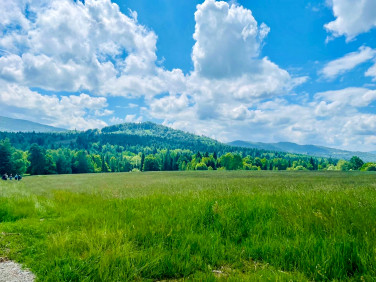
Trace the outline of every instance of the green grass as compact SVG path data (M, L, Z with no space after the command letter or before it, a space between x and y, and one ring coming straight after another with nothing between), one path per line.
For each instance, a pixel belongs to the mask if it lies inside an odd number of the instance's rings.
M40 281L102 281L198 279L207 281L216 280L294 281L315 280L376 280L376 174L355 172L283 172L210 171L206 172L170 172L42 176L26 177L20 182L0 181L0 255L22 263L31 269Z

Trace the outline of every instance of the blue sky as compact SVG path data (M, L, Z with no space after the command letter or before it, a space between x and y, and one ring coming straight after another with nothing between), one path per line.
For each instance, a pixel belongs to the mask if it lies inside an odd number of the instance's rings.
M269 0L255 1L131 0L91 0L85 1L59 0L22 0L14 1L0 0L0 115L30 120L60 127L86 129L124 122L154 121L175 128L209 136L223 141L242 140L269 142L288 141L304 144L314 144L346 149L366 151L376 150L376 2L372 0L357 1L343 0L301 1L295 0L281 1Z

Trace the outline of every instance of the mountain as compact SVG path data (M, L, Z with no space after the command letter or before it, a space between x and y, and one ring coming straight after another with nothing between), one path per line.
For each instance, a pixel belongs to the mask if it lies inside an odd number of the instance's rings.
M228 145L207 137L197 135L150 122L142 123L127 123L105 127L101 129L93 129L85 131L43 132L36 133L32 132L0 132L0 140L8 138L14 147L21 150L29 150L31 145L35 143L46 149L51 149L66 148L72 150L86 150L87 152L99 154L114 149L120 152L126 151L137 154L140 152L147 154L154 154L161 150L172 150L179 149L185 151L207 153L217 153L218 156L228 153L239 153L244 156L249 155L253 157L268 158L287 158L292 161L297 160L308 160L311 158L305 155L277 152L273 152L269 150L257 149Z
M25 120L20 119L16 119L5 117L0 116L0 131L13 132L34 132L32 131L39 132L60 132L67 131L66 129L58 128L33 122Z
M125 147L136 146L149 147L157 149L187 149L192 151L211 152L226 152L235 151L236 148L205 136L201 136L168 127L150 122L145 122L141 123L126 123L105 127L100 130L94 130L93 133L97 136L90 140L90 142L95 142L108 143L114 145L119 145ZM237 148L243 151L249 148ZM90 135L90 130L85 133Z
M36 143L46 149L57 148L85 149L88 150L94 144L120 146L126 150L134 152L139 152L144 150L153 152L160 149L168 149L172 150L177 149L190 150L193 152L225 152L235 151L236 148L219 142L213 139L203 136L196 135L150 122L142 123L127 123L116 125L108 126L101 129L92 129L84 131L46 132L40 132L36 133L30 132L5 132L0 132L0 140L8 138L17 149L28 150L31 144ZM243 148L237 148L241 151L253 151L253 149Z
M144 137L156 137L171 140L179 141L183 140L191 142L196 142L211 146L212 145L224 145L218 141L205 136L201 136L179 130L173 129L169 127L157 124L150 122L144 122L142 123L126 123L115 125L105 127L100 130L101 133L106 134L119 134L134 135Z
M337 149L320 146L312 145L300 145L295 143L287 142L270 143L254 142L250 142L238 140L228 143L228 145L248 148L261 149L271 151L279 151L297 154L312 155L310 156L323 157L337 159L342 159L349 160L352 156L356 156L360 157L363 161L368 162L372 162L376 161L376 154L368 152L356 152Z

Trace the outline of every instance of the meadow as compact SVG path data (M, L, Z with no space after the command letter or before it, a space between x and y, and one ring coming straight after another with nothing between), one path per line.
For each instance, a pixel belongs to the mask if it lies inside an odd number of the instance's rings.
M32 270L40 281L70 281L187 280L193 279L209 281L222 280L283 281L344 280L365 281L376 280L376 174L371 172L250 171L184 171L180 172L153 172L40 176L26 177L21 182L9 181L0 181L0 257L19 262Z

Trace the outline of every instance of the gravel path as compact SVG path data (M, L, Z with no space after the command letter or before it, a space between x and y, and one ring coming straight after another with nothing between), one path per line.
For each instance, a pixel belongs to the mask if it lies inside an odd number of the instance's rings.
M35 277L30 271L22 269L21 265L11 261L3 261L5 262L0 262L0 282L33 282L35 279Z

